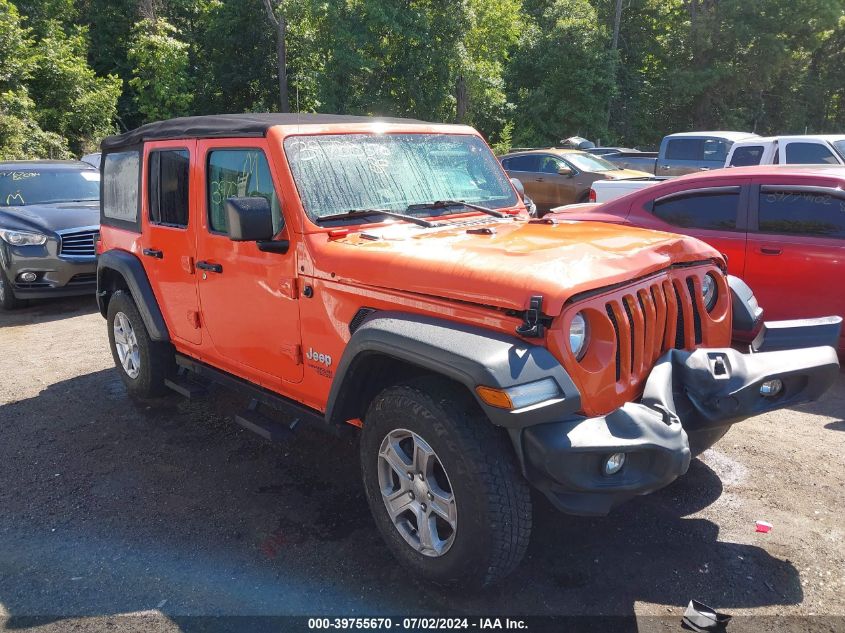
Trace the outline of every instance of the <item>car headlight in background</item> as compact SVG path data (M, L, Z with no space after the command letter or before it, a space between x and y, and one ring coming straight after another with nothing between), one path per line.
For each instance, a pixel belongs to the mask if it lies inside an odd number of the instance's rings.
M23 231L19 231L0 229L0 237L9 244L15 246L23 246L42 245L46 243L47 239L46 235L39 233Z
M716 303L718 296L717 282L711 273L707 273L702 280L702 290L704 305L708 312L712 310Z
M586 345L588 334L588 327L587 322L582 313L578 313L573 319L570 325L569 338L570 349L575 357L580 360L586 350Z

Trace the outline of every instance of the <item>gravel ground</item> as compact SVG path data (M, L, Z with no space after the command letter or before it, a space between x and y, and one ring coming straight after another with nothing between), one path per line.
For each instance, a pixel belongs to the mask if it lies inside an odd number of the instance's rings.
M736 616L729 630L845 630L845 569L843 484L845 480L845 376L821 402L745 421L693 464L685 477L658 493L629 502L605 519L560 516L538 499L533 540L524 564L500 586L480 595L445 594L413 582L393 562L376 533L361 492L355 444L303 429L290 444L272 445L233 424L232 415L244 402L220 391L193 403L174 395L142 406L129 400L109 355L104 322L88 298L45 303L0 318L0 627L9 630L251 630L263 622L285 631L284 621L214 618L222 616L341 615L495 615L638 616L632 630L679 630L679 618L691 597ZM769 535L754 532L758 518L775 525Z

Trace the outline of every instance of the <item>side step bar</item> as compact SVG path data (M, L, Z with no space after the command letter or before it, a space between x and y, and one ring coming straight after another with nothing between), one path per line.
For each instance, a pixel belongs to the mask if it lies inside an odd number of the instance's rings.
M260 403L253 399L246 410L236 415L234 419L238 424L251 431L270 441L279 442L288 441L293 438L295 431L299 425L300 419L294 419L293 422L287 425L262 414L259 410Z
M190 379L190 375L187 369L179 366L177 374L173 379L166 378L164 382L166 387L188 399L193 400L207 395L208 392L206 387Z
M177 353L175 359L178 366L202 378L249 397L252 402L246 412L236 416L236 421L243 426L252 430L269 439L289 435L301 421L337 436L345 434L350 427L330 424L322 413L221 370L209 366L187 356ZM270 419L258 412L259 405L283 414L292 420L289 424L285 425Z

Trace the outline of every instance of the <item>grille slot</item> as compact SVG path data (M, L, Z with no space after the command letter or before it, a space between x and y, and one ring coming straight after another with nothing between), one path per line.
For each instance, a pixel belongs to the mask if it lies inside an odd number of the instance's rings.
M95 255L95 244L99 231L95 229L87 230L74 231L61 234L61 247L60 254L64 256L71 256L86 257Z
M700 342L700 319L690 293L681 292L674 282L665 280L640 289L632 293L613 298L606 302L605 309L613 327L616 337L616 381L625 383L637 382L644 378L658 358L671 348L683 349L687 347L688 335L685 326L688 312L699 324L696 334L696 341Z

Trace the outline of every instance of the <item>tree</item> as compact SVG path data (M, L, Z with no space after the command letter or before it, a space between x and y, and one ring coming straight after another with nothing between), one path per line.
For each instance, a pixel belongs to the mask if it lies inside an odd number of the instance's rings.
M134 27L127 56L133 67L132 78L129 83L135 94L135 102L138 110L147 121L166 119L189 114L193 97L191 82L189 75L188 45L180 40L178 30L162 17L141 19Z
M514 141L518 144L552 144L567 136L578 134L597 138L606 136L608 96L615 90L613 58L608 46L609 40L607 29L600 25L595 11L587 0L555 0L543 9L539 23L532 23L526 28L508 71L508 82L512 97L516 105Z
M114 76L98 77L87 62L86 55L88 46L87 31L80 27L74 27L68 35L58 21L52 20L45 25L45 34L38 43L36 61L29 83L30 93L36 105L37 119L42 128L55 132L68 139L71 150L78 155L97 147L102 137L113 132L117 100L122 90L122 81Z
M267 16L269 20L275 29L276 35L276 45L280 106L281 112L289 112L290 110L287 81L287 51L286 46L287 22L283 12L277 13L272 4L271 0L263 0Z
M30 30L22 26L20 16L15 6L6 0L0 0L0 160L26 159L43 157L60 158L71 157L67 141L57 134L44 131L36 120L35 102L30 97L27 82L31 79L36 63L36 55Z

